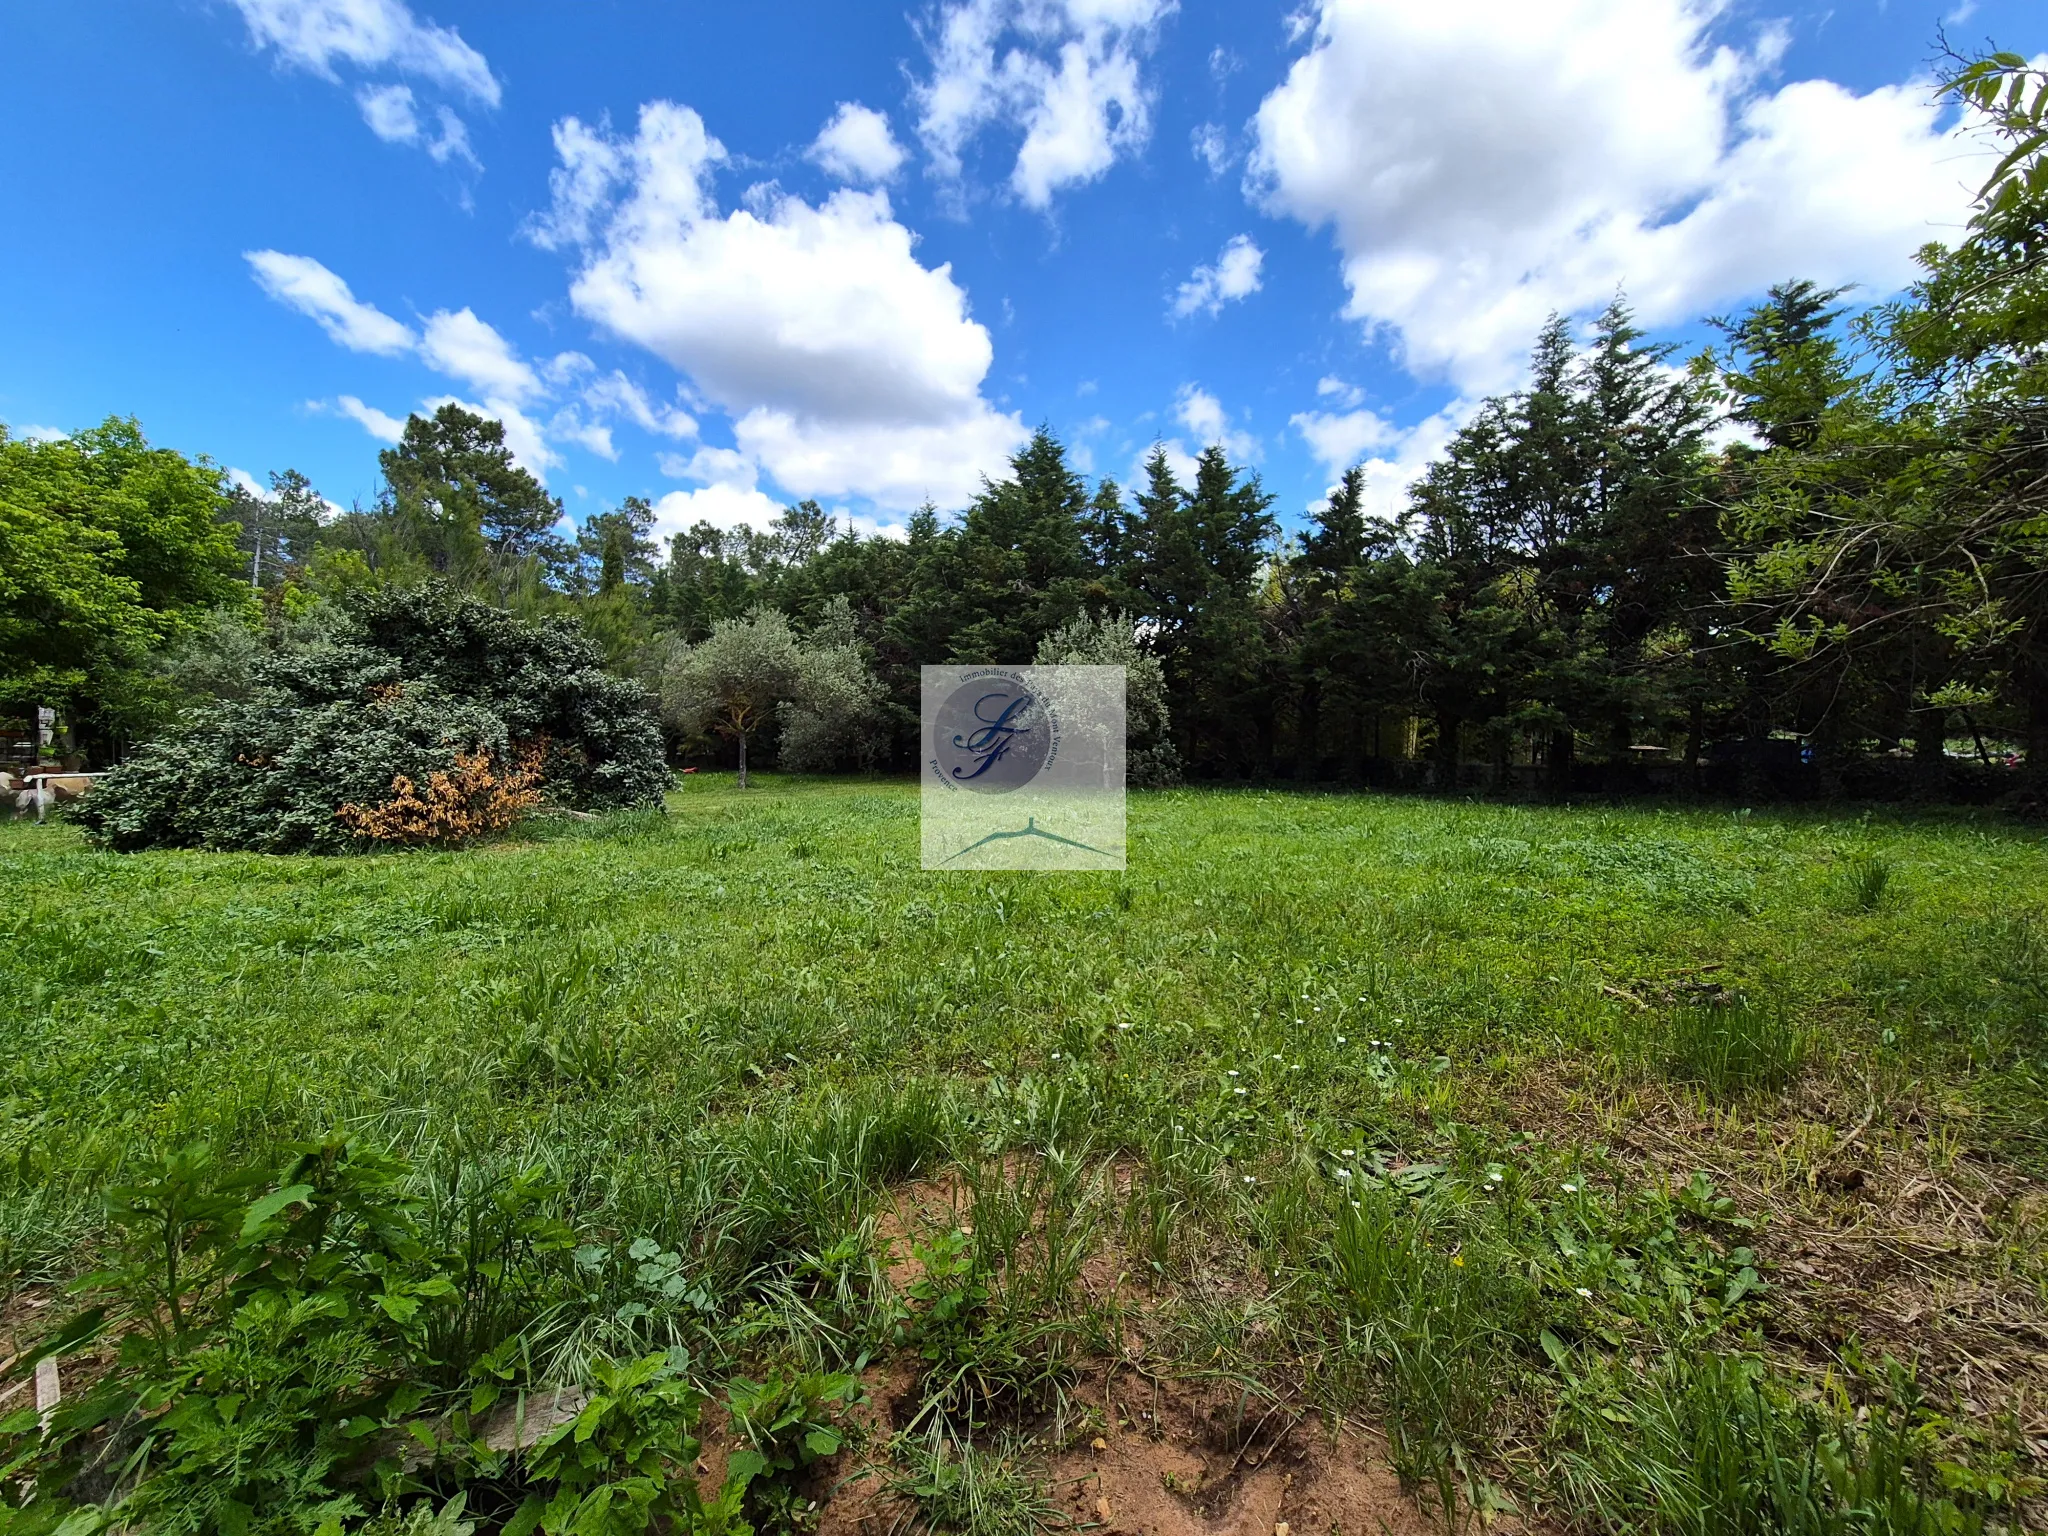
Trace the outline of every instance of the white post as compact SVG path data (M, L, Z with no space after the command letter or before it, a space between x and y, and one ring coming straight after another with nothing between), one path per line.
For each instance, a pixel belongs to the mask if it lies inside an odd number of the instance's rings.
M61 1388L57 1363L54 1358L46 1357L37 1363L35 1378L36 1407L42 1427L47 1429L61 1400Z

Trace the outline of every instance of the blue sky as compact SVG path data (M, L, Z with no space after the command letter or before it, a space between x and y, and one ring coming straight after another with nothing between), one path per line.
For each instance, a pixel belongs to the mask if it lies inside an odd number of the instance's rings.
M1984 156L1927 87L1936 30L2031 53L2048 46L2048 18L2032 0L1842 0L1831 6L1644 0L1237 0L939 0L927 5L380 0L82 1L0 14L0 128L8 139L9 228L0 239L0 418L16 430L71 430L114 412L138 416L153 439L254 475L295 466L339 504L375 495L377 450L407 412L452 397L505 416L518 451L578 517L635 492L658 502L663 528L762 519L807 495L871 528L896 526L925 497L953 511L1033 425L1050 423L1089 471L1125 478L1156 438L1180 455L1218 439L1256 466L1292 521L1348 462L1368 462L1375 501L1388 507L1479 397L1514 384L1529 338L1551 308L1584 316L1624 286L1661 337L1696 343L1699 323L1793 274L1856 284L1873 299L1908 280L1912 249L1959 226Z

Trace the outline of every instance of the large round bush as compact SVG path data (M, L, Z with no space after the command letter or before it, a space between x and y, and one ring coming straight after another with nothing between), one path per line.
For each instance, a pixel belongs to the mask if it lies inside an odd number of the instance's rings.
M189 711L174 734L145 748L98 783L76 812L92 839L113 848L200 847L280 852L348 852L371 842L337 813L393 801L401 779L417 787L486 762L504 775L537 766L542 797L581 810L656 804L669 781L658 722L644 689L601 670L600 654L570 620L525 621L442 587L360 594L330 637L274 653L259 664L253 696Z

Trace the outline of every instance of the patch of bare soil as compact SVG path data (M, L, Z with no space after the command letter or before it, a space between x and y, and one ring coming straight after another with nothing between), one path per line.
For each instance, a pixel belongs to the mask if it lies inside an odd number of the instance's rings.
M1103 1433L1052 1459L1047 1484L1077 1525L1093 1525L1109 1536L1362 1536L1432 1536L1444 1524L1399 1485L1379 1437L1348 1426L1335 1434L1319 1419L1217 1383L1147 1379L1124 1372L1089 1379L1078 1397L1100 1409ZM1514 1520L1501 1520L1491 1528L1505 1534L1524 1530Z
M1349 1427L1333 1435L1322 1421L1212 1382L1155 1380L1098 1363L1086 1369L1069 1400L1069 1416L1100 1431L1078 1435L1042 1462L1043 1487L1076 1527L1115 1536L1439 1536L1443 1521L1402 1488L1376 1434ZM897 1361L867 1373L867 1400L855 1411L866 1445L820 1465L808 1492L816 1501L817 1536L875 1536L915 1528L911 1510L889 1494L886 1451L898 1414L915 1409L916 1362ZM716 1487L732 1449L722 1424L707 1415L698 1470L704 1487ZM1502 1536L1519 1536L1527 1527L1504 1517L1488 1528Z
M1081 1291L1122 1318L1124 1359L1081 1363L1056 1421L1037 1424L1042 1485L1076 1527L1117 1536L1432 1536L1443 1529L1442 1517L1401 1487L1379 1435L1351 1425L1336 1432L1311 1412L1226 1380L1185 1379L1133 1367L1149 1356L1146 1321L1168 1298L1132 1277L1127 1257L1111 1241L1090 1254L1078 1277ZM875 1536L915 1527L909 1510L889 1493L888 1440L917 1413L920 1361L900 1357L866 1373L867 1399L856 1411L865 1444L821 1471L818 1536ZM958 1174L900 1188L877 1219L876 1232L889 1280L902 1293L922 1277L912 1241L970 1223L971 1192ZM1125 1193L1133 1169L1110 1169L1116 1193ZM1508 1536L1525 1528L1505 1518L1490 1527Z

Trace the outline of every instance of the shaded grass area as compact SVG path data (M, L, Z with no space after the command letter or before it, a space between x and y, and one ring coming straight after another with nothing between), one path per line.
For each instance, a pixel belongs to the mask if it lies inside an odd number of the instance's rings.
M435 1346L456 1376L512 1348L526 1380L579 1380L595 1361L651 1348L685 1350L707 1389L771 1363L824 1372L902 1354L921 1382L890 1481L934 1529L969 1509L1044 1510L1015 1479L1018 1434L1069 1432L1065 1389L1085 1357L1228 1372L1285 1400L1386 1423L1396 1465L1446 1514L1506 1502L1587 1529L1908 1531L2008 1523L2048 1450L2043 1088L2048 1058L2048 851L2038 833L1994 820L1505 807L1381 798L1200 791L1133 796L1130 872L1046 877L918 872L915 791L895 784L765 781L747 792L696 780L661 814L555 824L474 852L352 860L90 853L66 828L0 827L0 984L11 1004L0 1046L0 1272L14 1289L75 1273L103 1232L102 1192L195 1140L229 1163L279 1164L291 1144L338 1132L404 1157L438 1243L459 1250L518 1178L580 1239L517 1285L464 1294L464 1339ZM876 1225L892 1191L955 1170L968 1214L896 1243Z

